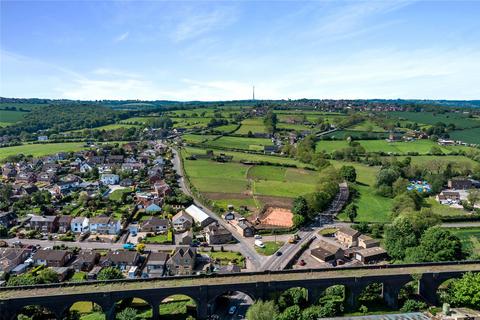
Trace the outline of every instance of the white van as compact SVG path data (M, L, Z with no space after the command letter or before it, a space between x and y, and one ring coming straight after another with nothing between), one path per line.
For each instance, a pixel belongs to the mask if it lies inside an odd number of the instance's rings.
M265 247L264 243L260 240L255 240L254 244L256 244L254 245L260 248L264 248Z

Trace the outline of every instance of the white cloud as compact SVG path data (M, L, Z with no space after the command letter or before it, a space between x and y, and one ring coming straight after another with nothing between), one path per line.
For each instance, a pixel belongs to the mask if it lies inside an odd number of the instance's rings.
M125 32L119 35L114 38L114 42L121 42L127 39L129 35L129 31Z
M232 7L220 7L207 11L202 12L200 8L190 7L182 11L181 18L171 35L172 41L179 42L196 38L211 31L226 27L236 21L236 10Z

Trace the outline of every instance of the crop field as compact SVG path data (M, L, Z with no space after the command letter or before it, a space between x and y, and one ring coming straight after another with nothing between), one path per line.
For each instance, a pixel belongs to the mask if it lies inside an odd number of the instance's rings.
M248 150L262 151L264 148L264 146L268 146L273 145L272 141L270 139L262 138L252 138L240 137L225 136L213 141L208 141L205 145L207 146L225 148Z
M234 133L245 135L249 133L249 132L256 133L266 133L266 129L262 118L255 118L253 119L247 119L243 120L241 125L240 128Z
M447 125L453 123L457 128L461 128L463 129L467 128L480 127L480 121L476 119L469 118L462 114L449 113L441 114L436 114L432 112L389 112L387 115L391 118L403 119L407 120L421 124L433 125L439 122L443 122Z
M23 119L23 117L28 113L20 111L4 110L0 110L0 123L14 123L19 121Z
M38 144L29 144L17 146L0 148L0 160L1 160L9 156L21 154L27 155L31 155L35 157L39 157L47 155L54 154L60 152L73 152L82 150L86 149L83 142L73 142L71 143L60 143Z
M450 137L455 140L460 140L467 143L479 144L480 146L480 127L476 127L478 128L474 128L462 130L457 130L453 131L450 133ZM480 122L479 119L475 121Z

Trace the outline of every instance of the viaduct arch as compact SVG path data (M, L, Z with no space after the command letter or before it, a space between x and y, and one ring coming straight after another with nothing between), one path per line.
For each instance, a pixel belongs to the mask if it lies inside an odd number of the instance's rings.
M115 320L115 305L118 301L134 297L142 299L152 306L152 319L158 320L160 303L164 299L173 295L187 295L197 302L197 319L206 319L209 314L209 302L228 291L240 291L255 299L269 299L272 293L281 292L293 287L302 287L308 290L308 300L313 302L318 300L325 289L333 285L343 285L346 290L345 304L347 308L357 308L359 296L368 284L375 282L383 284L383 298L386 305L393 308L398 308L398 295L402 287L412 281L418 281L420 295L431 304L437 304L436 290L446 280L460 277L467 271L480 272L480 261L458 263L400 265L386 266L375 266L333 269L292 270L286 271L243 273L234 275L214 276L173 277L157 279L137 280L122 280L102 282L43 285L30 287L0 288L0 320L13 320L23 307L31 305L40 305L53 312L57 319L62 319L73 304L79 301L91 301L99 305L105 314L107 320Z

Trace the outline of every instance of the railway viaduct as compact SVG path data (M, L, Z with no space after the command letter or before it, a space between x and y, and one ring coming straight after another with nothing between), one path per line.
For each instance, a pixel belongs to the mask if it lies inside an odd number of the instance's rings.
M123 299L140 298L149 303L152 308L153 320L159 319L159 308L162 300L172 295L187 295L196 301L198 319L206 319L216 298L228 292L239 291L249 295L253 300L270 298L272 294L294 287L307 288L309 301L317 301L324 290L333 285L344 285L347 293L345 300L346 307L357 307L359 294L371 283L383 283L383 298L388 307L398 308L398 295L402 287L412 281L418 281L420 295L431 304L437 304L437 289L446 280L460 277L466 272L480 272L480 261L465 262L437 263L359 267L332 269L318 269L256 272L225 275L171 277L155 279L99 281L80 283L68 283L32 286L0 288L0 320L12 320L24 306L39 305L51 311L57 319L63 319L72 305L80 301L90 301L100 305L108 320L115 319L115 304Z

